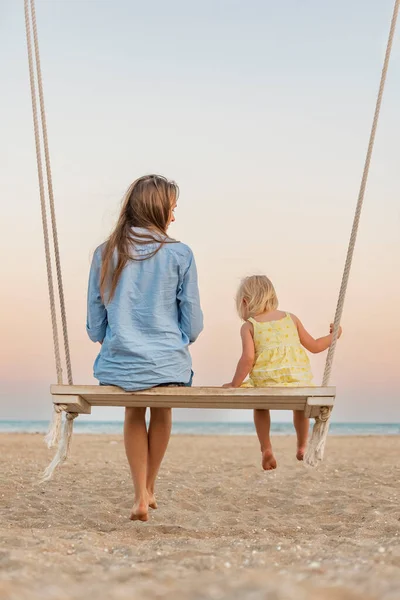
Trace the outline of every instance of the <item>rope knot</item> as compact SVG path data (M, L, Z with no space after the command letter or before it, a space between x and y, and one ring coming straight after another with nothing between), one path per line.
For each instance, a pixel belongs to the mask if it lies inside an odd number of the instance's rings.
M328 421L329 418L331 413L331 409L328 407L321 407L320 412L320 413L317 418L316 416L316 421L324 422Z
M66 415L66 419L72 421L77 417L79 413L67 412Z

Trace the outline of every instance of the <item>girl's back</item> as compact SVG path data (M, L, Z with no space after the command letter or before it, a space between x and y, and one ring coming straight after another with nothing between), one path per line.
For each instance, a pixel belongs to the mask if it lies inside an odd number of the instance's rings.
M288 385L302 385L306 386L312 384L312 376L309 359L300 341L297 327L290 314L279 311L273 311L277 313L275 319L269 320L263 320L264 316L247 319L252 324L255 352L255 362L250 375L250 383L256 387Z

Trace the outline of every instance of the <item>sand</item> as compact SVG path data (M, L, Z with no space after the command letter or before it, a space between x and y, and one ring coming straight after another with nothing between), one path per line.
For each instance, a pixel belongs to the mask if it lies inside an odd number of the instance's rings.
M152 512L149 523L132 523L128 519L132 502L132 490L121 436L74 435L71 459L47 485L38 485L37 478L51 456L40 435L1 434L0 438L1 508L0 519L0 597L10 599L130 599L201 600L205 599L260 600L400 600L400 437L330 437L325 462L318 470L307 470L294 458L294 437L275 438L278 471L262 473L256 439L252 437L173 436L159 479L158 494L159 509Z

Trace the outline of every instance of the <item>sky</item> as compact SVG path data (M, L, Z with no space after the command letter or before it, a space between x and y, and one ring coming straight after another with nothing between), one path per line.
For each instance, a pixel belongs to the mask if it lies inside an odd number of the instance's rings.
M84 1L36 0L36 5L52 165L75 383L95 383L91 370L98 348L88 340L85 329L87 277L93 250L106 238L115 223L124 191L136 177L155 171L177 181L182 190L171 235L191 246L196 257L206 329L192 349L196 385L219 385L231 380L240 351L239 323L233 300L241 277L256 273L268 274L276 288L282 309L296 314L315 337L326 334L334 312L367 145L393 4L392 0L338 0L334 3L317 0L212 0ZM2 85L0 100L1 296L0 419L46 419L52 413L49 386L55 377L35 156L22 1L0 0L0 74ZM335 421L400 422L400 307L400 146L400 27L396 36L343 320L344 335L338 344L331 383L337 386ZM250 411L175 411L177 420L251 420ZM122 419L121 409L94 409L92 419ZM311 357L316 383L321 381L325 355ZM274 415L277 421L290 419L289 413Z

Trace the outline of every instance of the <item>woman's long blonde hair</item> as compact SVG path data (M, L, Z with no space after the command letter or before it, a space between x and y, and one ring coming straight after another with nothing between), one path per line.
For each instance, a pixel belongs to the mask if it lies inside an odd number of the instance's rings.
M177 184L159 175L149 175L140 178L133 182L126 193L117 225L106 243L103 253L100 280L100 291L103 299L106 292L108 301L112 300L123 269L129 260L146 260L153 256L167 243L175 241L167 237L167 229L171 219L171 211L178 198L179 189ZM134 253L135 247L143 246L150 243L157 243L157 247L153 251L140 255ZM146 229L146 232L132 231L133 227ZM115 254L117 258L115 269L112 262Z
M273 284L266 276L260 275L254 275L243 279L237 293L236 300L237 311L241 319L245 321L260 314L278 309L278 299Z

